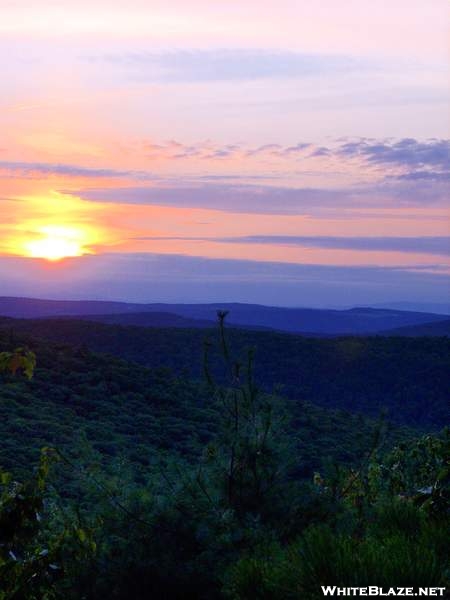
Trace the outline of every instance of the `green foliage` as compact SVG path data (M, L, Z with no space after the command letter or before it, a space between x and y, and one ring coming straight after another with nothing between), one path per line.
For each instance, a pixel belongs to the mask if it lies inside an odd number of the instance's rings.
M18 346L15 335L0 334L0 348L5 367L0 388L0 461L10 472L0 471L0 600L145 600L188 599L281 600L322 598L321 585L435 586L448 584L448 533L449 431L415 437L411 431L390 427L344 411L334 411L270 394L255 383L254 349L235 351L239 334L225 332L226 313L219 313L218 344L205 344L203 367L206 383L195 382L164 368L152 369L120 359L29 338L23 340L31 350L10 350ZM354 378L349 385L357 391L366 368L363 356L368 353L378 366L387 364L376 356L383 344L357 339L326 341L330 346L304 362L329 360L328 373L337 367ZM290 359L278 343L265 368ZM332 376L329 381L317 380L315 387L340 392ZM44 449L36 465L37 448L50 445L55 449ZM313 339L307 348L313 356L318 347ZM34 370L33 379L13 376L20 371L28 376ZM326 354L333 347L338 357ZM39 365L34 369L34 351Z
M449 584L449 550L448 475L443 478L443 464L448 464L448 430L438 436L426 436L407 446L403 444L378 460L374 452L357 470L340 472L332 481L315 474L314 482L317 492L328 509L323 515L322 522L308 526L297 541L267 549L262 548L241 558L227 573L225 592L227 596L236 600L251 600L254 583L258 582L258 597L284 600L302 597L314 599L323 597L320 585L357 586L376 585L388 588L394 586L445 586ZM423 501L419 487L423 485L439 492ZM410 487L410 494L404 494L406 480ZM402 482L402 494L395 486Z
M318 599L323 597L320 585L352 587L374 585L386 587L428 586L449 585L446 573L448 566L448 545L444 541L445 533L440 529L423 521L417 511L412 515L409 507L405 509L404 523L409 529L411 516L419 520L414 538L394 525L394 520L385 515L389 522L388 528L379 528L373 535L370 531L362 539L336 532L328 526L313 526L306 531L300 540L284 548L279 547L260 558L244 557L230 569L225 589L226 596L238 600L252 600L256 597L284 600L299 598ZM395 510L398 517L398 506Z
M82 529L73 524L68 525L50 533L47 529L49 525L55 526L55 514L46 504L46 488L50 467L56 456L52 450L44 448L41 453L40 463L33 476L24 483L15 482L9 473L1 471L0 476L0 600L49 600L62 597L58 592L61 580L68 576L72 567L66 568L67 561L71 565L86 557L87 552L93 551L94 546ZM68 545L71 549L69 562L65 549Z
M395 448L386 458L386 466L379 472L384 485L388 485L392 491L414 500L415 504L434 515L444 514L448 509L450 498L449 488L450 480L450 429L446 428L440 436L427 435L420 438L414 443L402 444Z
M36 464L41 446L56 446L72 458L83 457L89 447L105 468L120 460L125 460L132 464L138 481L145 479L149 469L165 454L175 455L194 465L204 453L204 448L212 443L223 424L223 402L208 384L192 381L176 375L169 369L150 369L109 356L93 353L85 348L78 349L28 338L22 339L36 354L38 363L32 380L5 374L0 388L0 464L20 478L28 477L31 467ZM275 399L276 421L285 415L284 424L279 424L292 447L294 477L310 478L315 470L322 470L328 461L350 465L369 450L373 425L370 420L344 411L324 409L309 403L282 399ZM217 386L228 390L233 380L227 368L217 376L216 368L212 374ZM394 427L386 440L387 444L410 437L412 432ZM0 332L0 350L10 351L11 344L15 346L18 340ZM267 403L271 398L259 388L257 402ZM244 355L241 377L245 379L248 357ZM208 358L219 351L212 345L208 351Z
M0 373L10 372L13 376L20 370L28 379L32 378L36 364L36 357L34 353L26 348L18 348L10 352L0 352Z
M231 355L240 355L243 348L255 348L255 378L262 389L270 393L280 385L284 396L296 401L304 400L324 407L362 413L377 418L383 409L387 409L389 421L432 430L441 428L449 422L448 393L450 386L450 338L415 338L374 336L320 339L273 332L248 331L232 329L227 333ZM178 374L185 372L191 378L202 378L202 350L205 331L196 329L169 329L109 325L72 319L50 320L5 320L3 330L13 327L15 336L23 334L75 346L86 346L95 351L108 353L150 367L170 367ZM210 371L218 376L222 372L222 348L218 345L209 352ZM245 363L245 353L241 362Z
M282 474L282 458L284 449L284 467L288 464L286 450L280 441L283 430L281 400L263 393L255 384L253 363L254 353L253 349L248 349L245 365L232 357L226 338L224 323L227 312L218 312L219 334L224 360L224 380L229 380L227 385L217 384L208 369L207 355L205 358L205 370L213 398L218 402L221 412L220 433L215 442L206 447L205 464L210 474L215 475L215 484L222 494L221 505L242 517L249 513L263 515L266 510L274 508L280 493L279 484ZM202 485L201 473L197 484Z

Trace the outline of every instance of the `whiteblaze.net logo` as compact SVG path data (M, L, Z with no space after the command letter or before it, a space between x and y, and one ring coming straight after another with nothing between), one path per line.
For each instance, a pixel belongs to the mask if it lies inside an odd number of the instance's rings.
M376 586L356 587L321 586L322 592L324 596L368 596L391 597L415 597L419 596L426 597L445 597L445 587L428 587L424 588L402 587L395 587L385 588Z

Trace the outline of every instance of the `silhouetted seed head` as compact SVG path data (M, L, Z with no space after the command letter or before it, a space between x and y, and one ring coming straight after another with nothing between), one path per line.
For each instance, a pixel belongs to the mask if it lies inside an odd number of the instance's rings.
M229 311L218 310L217 312L217 316L220 324L223 324L225 319L229 312Z

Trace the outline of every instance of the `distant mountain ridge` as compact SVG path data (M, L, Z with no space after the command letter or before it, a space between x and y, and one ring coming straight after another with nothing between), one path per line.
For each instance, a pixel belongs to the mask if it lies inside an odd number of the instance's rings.
M214 325L211 320L193 319L168 312L131 312L129 313L121 313L82 315L76 315L77 319L115 325L135 326L144 327L166 327L204 329L210 328ZM64 314L56 317L50 317L62 319L67 318Z
M175 313L165 312L132 312L128 313L83 315L76 315L76 320L93 321L106 324L143 327L164 328L201 329L210 329L216 326L215 320L200 319L185 317L179 315ZM246 328L252 330L273 331L272 328L254 325L233 325L239 328ZM67 319L63 314L62 316L50 317L56 319Z
M142 304L106 301L86 301L46 300L26 298L0 297L0 316L18 318L80 317L107 323L162 327L205 328L214 324L218 310L229 310L228 322L230 326L253 329L272 329L285 332L315 335L339 335L350 334L354 335L384 333L390 330L443 321L442 315L438 314L365 307L360 307L344 310L331 309L291 308L235 303L191 304Z
M380 308L418 312L424 312L443 315L443 317L450 316L450 302L446 303L420 302L414 302L405 301L401 302L377 303L370 305L374 308Z
M409 337L428 336L450 336L450 319L440 321L396 328L387 331L383 333L388 336L405 336Z

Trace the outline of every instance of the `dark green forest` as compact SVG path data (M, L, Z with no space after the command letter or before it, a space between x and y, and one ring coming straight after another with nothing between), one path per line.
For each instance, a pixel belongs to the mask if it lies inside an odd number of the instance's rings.
M322 599L321 585L448 586L449 454L448 407L450 341L446 338L372 337L317 339L267 332L227 330L225 313L219 313L217 329L206 331L126 327L72 320L45 321L1 320L0 337L0 600L102 599Z
M303 400L328 408L337 408L378 417L381 411L387 411L390 421L416 427L439 428L450 421L448 394L450 387L450 337L343 337L327 339L312 338L273 332L246 331L230 328L227 333L231 352L243 362L248 348L255 348L254 374L259 385L267 392L279 392L285 397L296 401ZM169 368L177 375L200 381L203 377L204 338L211 340L210 367L218 378L222 373L222 351L215 343L216 330L139 327L114 325L71 319L47 320L1 319L0 330L10 336L12 344L20 345L27 336L105 353L152 368Z

